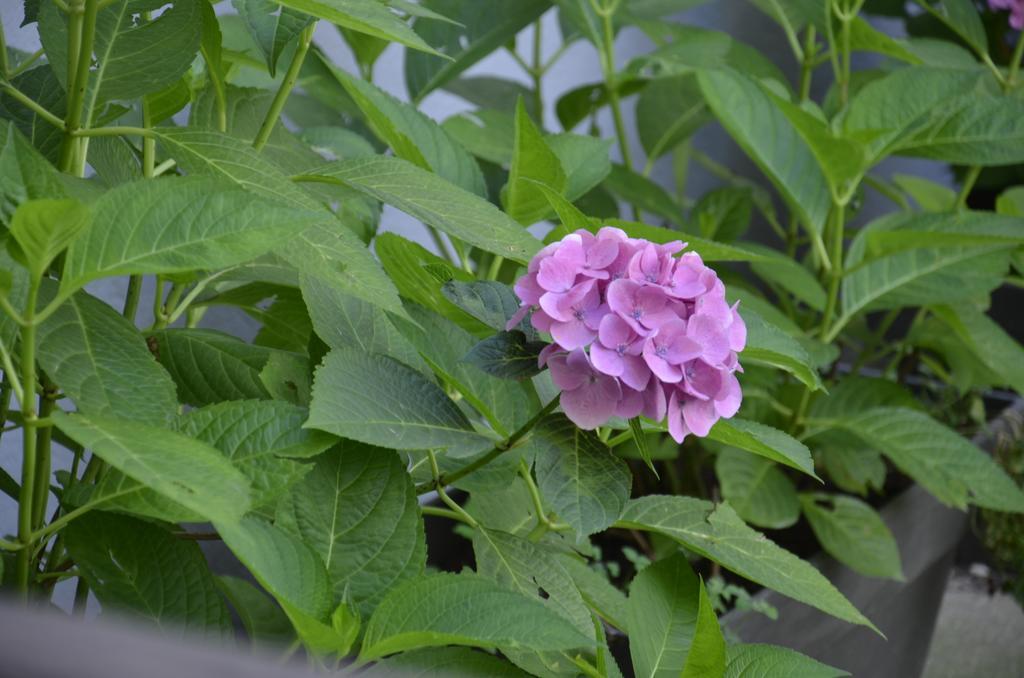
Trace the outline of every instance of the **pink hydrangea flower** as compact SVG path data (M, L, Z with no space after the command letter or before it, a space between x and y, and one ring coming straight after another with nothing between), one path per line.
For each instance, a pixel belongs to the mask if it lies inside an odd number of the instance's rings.
M560 403L565 413L577 426L589 430L605 424L612 416L630 418L642 415L656 421L667 420L669 432L678 443L688 435L706 436L719 417L731 418L741 405L742 393L735 373L742 371L737 355L746 345L746 328L736 305L726 303L724 285L696 252L679 253L687 246L678 240L663 245L629 237L621 229L606 227L594 234L580 230L542 249L513 288L523 304L509 323L511 329L529 313L535 329L550 334L554 341L541 352L540 364L550 369L553 382L561 390Z
M1015 29L1020 30L1024 27L1024 0L988 0L989 7L993 10L1008 10L1011 12L1009 22L1010 26Z

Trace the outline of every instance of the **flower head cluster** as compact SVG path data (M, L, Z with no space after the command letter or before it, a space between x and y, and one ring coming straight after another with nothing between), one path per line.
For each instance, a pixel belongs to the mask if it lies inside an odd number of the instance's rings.
M1009 21L1010 26L1018 31L1024 28L1024 0L988 0L989 7L993 10L1009 10L1011 13Z
M549 367L553 381L561 391L560 403L567 416L582 429L595 429L613 416L629 418L642 415L658 422L667 416L669 432L678 443L689 433L704 437L718 418L734 416L743 395L734 373L742 370L736 357L746 343L746 327L736 308L725 301L725 286L695 251L676 256L687 245L679 241L661 244L628 237L622 230L605 226L596 235L581 229L546 247L529 263L528 271L514 286L523 306L508 325L515 326L532 310L531 321L536 330L549 333L554 341L541 352L540 363Z

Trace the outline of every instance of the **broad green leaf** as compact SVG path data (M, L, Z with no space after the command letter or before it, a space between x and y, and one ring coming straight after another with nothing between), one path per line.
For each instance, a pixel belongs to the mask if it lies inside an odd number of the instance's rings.
M714 613L699 615L700 608L707 604L702 582L693 571L684 554L676 553L641 570L631 584L627 608L631 657L636 677L641 678L666 678L684 675L691 653L702 654L705 634L712 631L722 638ZM721 645L719 663L724 666L724 640ZM716 675L712 672L692 675ZM714 626L713 630L708 627L709 622Z
M731 242L742 236L749 227L754 206L753 191L747 187L728 186L709 191L702 196L689 214L689 221L698 228L705 238L723 242Z
M535 466L538 486L545 501L561 520L570 524L578 535L582 537L604 530L618 518L630 495L632 476L628 466L591 432L582 431L562 415L553 415L541 422L534 431L532 445L536 451Z
M850 675L847 672L828 666L788 648L763 644L751 644L737 643L729 646L727 650L727 663L724 678L792 678L796 676L803 678L839 678Z
M694 74L685 74L677 76L655 79L648 83L637 98L637 127L641 143L649 159L656 159L663 156L688 138L713 118L704 99Z
M723 497L747 523L763 528L782 529L791 526L799 519L800 505L794 484L773 461L730 449L724 449L717 454L715 469Z
M764 254L765 261L752 262L751 267L754 273L766 281L780 287L818 312L823 312L827 302L827 295L824 288L813 274L797 261L791 258L783 256L778 252L770 248L751 243L744 243L747 249Z
M230 637L230 616L197 542L180 539L154 524L125 516L102 512L93 512L74 520L64 533L67 550L81 576L106 611L125 613L152 623L167 635L177 637L204 636L212 640L225 641Z
M27 200L36 199L54 199L66 197L66 192L61 182L59 172L37 151L11 121L0 118L0 224L8 226L17 207Z
M524 648L541 651L567 650L592 646L593 641L578 631L565 619L542 603L471 573L458 574L436 573L411 580L392 590L378 606L367 625L360 658L365 661L406 650L452 644L486 648Z
M55 164L58 160L64 136L62 130L41 117L37 112L11 96L10 91L0 90L0 117L10 120L42 155ZM67 117L67 97L64 87L49 64L43 64L11 78L10 83L19 92L62 120ZM90 165L93 160L90 156Z
M323 560L333 587L334 599L351 601L363 615L369 614L388 591L401 581L422 574L426 555L423 526L413 485L403 463L395 452L352 442L345 442L319 457L310 473L291 491L278 508L276 525L312 548Z
M474 280L473 276L460 268L455 268L445 260L430 252L420 245L395 234L386 232L379 235L375 242L375 249L385 270L398 289L401 296L445 317L477 336L485 336L490 333L486 326L456 306L443 295L441 286L451 281L468 282Z
M711 675L717 676L725 673L727 646L712 603L701 578L699 585L699 603L694 636L681 678L700 678Z
M767 175L789 204L800 216L805 225L812 234L821 234L831 205L828 184L811 150L796 129L774 102L773 98L757 83L745 76L730 70L707 70L698 72L698 80L708 104L730 134Z
M364 33L391 42L397 42L415 50L419 50L431 54L438 53L416 33L400 16L396 14L384 3L374 0L274 0L282 5L315 16L353 31Z
M50 378L75 404L79 411L89 415L116 417L157 425L166 425L177 412L177 399L174 384L167 373L154 359L141 335L132 323L103 302L81 291L63 303L39 328L37 360Z
M244 22L253 39L266 61L268 70L271 76L275 76L277 63L284 49L291 44L308 24L311 17L288 7L280 7L280 12L275 12L280 6L272 0L232 0L232 4Z
M849 264L857 265L863 260L917 248L958 247L999 245L1012 246L1024 244L1024 236L1021 232L1019 220L989 212L962 211L942 214L893 214L871 222L858 232L849 249Z
M492 52L507 44L522 29L540 17L551 6L547 0L519 0L512 2L501 0L476 0L472 2L457 0L429 0L421 5L448 17L457 24L418 18L414 25L422 37L451 59L406 50L404 68L405 80L411 99L419 101L434 89L443 86Z
M952 211L955 205L957 196L955 191L946 186L915 175L901 174L893 174L892 179L895 184L917 202L918 206L924 211L941 213Z
M866 497L871 489L879 493L883 490L887 473L886 464L880 452L869 446L858 438L844 431L829 430L813 437L809 442L814 450L814 457L822 466L832 481L845 491L859 494Z
M479 76L465 76L443 84L443 90L459 97L476 106L478 110L505 111L514 111L517 101L522 98L529 114L533 120L538 120L535 100L530 89L519 82L491 76L483 75Z
M765 256L737 245L716 242L688 233L641 223L614 219L597 220L591 218L589 228L595 233L603 224L619 227L632 237L643 238L655 243L664 243L681 240L689 244L689 249L698 253L705 262L724 261L768 261Z
M508 662L488 653L460 647L438 647L404 652L375 663L362 674L368 678L390 678L396 674L400 675L413 672L422 678L528 678L528 674Z
M609 154L612 141L585 135L567 133L563 134L548 135L544 140L557 157L566 176L565 196L570 200L577 200L585 195L601 183L613 169Z
M717 442L744 450L796 469L816 478L810 453L804 444L782 431L757 422L736 418L720 420L710 431L708 437Z
M937 307L934 311L970 348L981 362L1015 391L1024 393L1024 348L1010 335L986 314L967 304Z
M542 184L560 193L564 193L566 186L566 176L559 159L547 144L538 128L526 112L525 106L520 98L516 109L514 147L508 183L503 194L504 206L509 215L524 225L528 226L544 218L551 209L543 193L538 189L537 184Z
M405 335L439 378L462 396L463 400L483 415L497 434L504 438L528 421L537 408L531 389L524 384L513 384L481 371L466 357L477 342L475 338L445 319L420 307L410 306L409 311L419 328L407 327ZM438 337L444 337L444 341L438 341Z
M439 177L398 158L373 157L331 163L318 171L316 175L337 181L394 206L427 224L481 249L525 264L540 248L540 243L516 222L485 200L454 185Z
M350 295L316 277L301 275L302 295L318 336L331 348L356 348L368 353L376 353L389 356L424 373L429 369L419 356L415 348L403 337L387 314L379 308Z
M71 291L94 279L119 275L150 273L166 274L205 269L218 270L254 259L322 219L318 211L291 208L259 198L225 180L212 181L209 177L193 177L142 180L116 188L103 195L94 207L94 223L69 249L62 280L62 290Z
M843 620L875 628L823 575L811 565L778 546L746 525L728 504L715 505L710 502L689 497L653 495L629 501L618 524L630 528L656 532L676 540L692 551L719 563L724 567L746 578Z
M539 341L530 341L521 330L499 332L473 346L465 355L463 360L489 375L502 379L514 379L518 380L530 378L540 373L541 369L538 363L539 355L545 344Z
M902 155L919 156L952 163L988 166L1018 164L1024 161L1024 123L1020 120L1024 112L1024 101L1019 97L995 96L982 93L973 93L961 97L943 106L943 114L934 123L898 142L895 151Z
M919 0L918 4L927 6L933 15L940 19L945 25L956 33L976 51L980 54L987 54L989 50L985 29L976 6L971 0Z
M233 576L222 575L217 577L217 584L242 623L250 641L255 644L265 644L271 647L284 646L296 637L291 623L281 608L269 597L249 581Z
M505 330L507 323L518 310L520 303L510 286L496 281L475 281L468 282L452 280L445 283L440 289L444 297L491 329L501 331Z
M205 443L165 429L132 421L55 412L52 416L57 427L70 437L127 476L146 485L157 492L208 519L228 523L237 522L251 506L249 482L218 450Z
M27 267L34 278L38 279L47 271L52 261L74 241L90 223L92 216L88 208L74 200L39 199L22 203L13 214L9 231L18 247L11 252Z
M855 571L868 576L903 580L899 550L892 533L875 510L861 500L846 495L800 494L800 505L803 513L825 551Z
M461 145L476 157L496 165L507 166L512 161L515 131L514 107L519 104L514 103L506 110L478 110L449 117L442 124L443 128Z
M969 504L1002 511L1024 512L1024 493L1008 475L988 455L962 436L921 412L902 408L878 407L836 421L833 425L848 431L883 453L901 470L919 483L945 504L964 509Z
M115 188L121 185L133 182L142 178L142 168L134 146L123 137L98 137L91 140L89 146L89 162L100 182L110 188Z
M269 395L259 376L272 351L263 347L248 344L230 335L214 330L177 328L153 332L147 338L150 349L171 376L177 386L178 399L182 402L196 407L228 400L267 399Z
M412 105L402 102L370 83L332 67L332 72L360 108L377 136L389 146L397 156L434 173L469 192L482 196L486 195L484 178L476 162L464 148L456 143L443 128Z
M654 78L662 78L688 74L707 69L731 69L736 72L746 74L751 78L785 83L786 79L773 63L756 49L735 39L726 33L674 22L663 22L645 29L649 32L654 27L658 32L657 41L664 44L650 53L637 58L625 69L628 75L640 74Z
M903 386L887 379L866 377L857 375L848 375L837 383L829 393L818 395L813 401L808 411L808 416L811 421L815 419L834 419L859 413L865 410L880 406L888 406L910 408L921 408L919 401Z
M1024 186L1016 186L1005 189L998 197L996 203L996 211L998 214L1017 217L1024 217Z
M871 23L859 15L850 24L850 52L865 51L880 54L912 64L919 64L925 60L915 52L915 46L911 41L894 38L884 32L873 27Z
M552 551L521 537L498 531L481 528L474 532L473 543L478 573L540 602L570 623L580 633L589 638L593 638L594 630L592 618L573 580ZM535 652L505 648L508 657L519 666L538 672L576 672L576 668L569 653Z
M332 349L316 371L310 417L307 426L366 443L397 449L449 448L451 452L463 453L480 451L490 446L492 442L475 432L466 417L438 386L416 371L386 356L363 353L354 349Z
M321 559L313 549L270 523L258 518L248 517L235 524L214 523L218 533L228 547L263 587L278 601L297 628L310 622L322 624L334 609L329 578Z
M168 154L191 174L226 178L259 196L305 210L323 210L324 223L315 229L308 229L287 245L282 253L295 267L324 278L363 300L400 315L403 311L392 284L370 253L354 233L340 223L310 195L297 186L279 169L265 159L246 142L225 134L193 128L160 128L157 136Z
M747 326L747 344L740 356L741 361L781 369L791 374L810 388L817 390L823 388L818 373L806 351L796 340L749 309L743 309L741 304L740 313Z
M572 577L586 604L601 618L621 631L627 631L627 623L628 613L626 596L610 582L605 574L597 571L579 560L573 555L563 555L560 560L562 565Z

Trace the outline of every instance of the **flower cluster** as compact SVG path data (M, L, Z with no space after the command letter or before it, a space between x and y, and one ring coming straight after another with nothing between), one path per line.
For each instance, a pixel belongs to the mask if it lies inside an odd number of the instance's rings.
M1009 21L1010 26L1018 31L1024 28L1024 0L988 0L989 7L993 10L1010 10L1011 13Z
M719 417L732 417L740 406L742 393L734 372L742 371L736 355L746 346L746 327L736 308L725 301L725 286L695 251L676 256L687 245L679 241L662 244L631 238L618 228L604 227L596 235L581 229L542 249L529 264L528 272L516 282L515 291L523 305L508 326L515 327L532 309L531 322L538 331L549 333L554 341L541 352L540 363L549 367L554 384L561 390L560 404L568 417L579 427L592 430L615 416L630 418L640 415L659 422L667 416L669 432L678 443L689 433L704 437Z

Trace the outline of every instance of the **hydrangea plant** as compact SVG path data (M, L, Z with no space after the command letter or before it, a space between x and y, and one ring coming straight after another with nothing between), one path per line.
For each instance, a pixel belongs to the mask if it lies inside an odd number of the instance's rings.
M76 592L64 607L135 615L163 634L199 636L228 645L232 635L317 666L548 676L642 676L843 675L786 648L728 641L716 614L727 597L763 611L736 587L768 588L849 623L875 627L820 571L758 530L804 529L838 560L869 577L903 578L898 546L877 510L887 485L916 481L945 505L1024 513L1024 492L965 435L985 419L979 394L996 387L1024 391L1023 350L986 312L993 291L1024 276L1021 187L1005 192L994 211L967 209L981 170L1024 163L1020 41L992 45L972 0L920 0L920 11L943 26L943 40L900 39L878 31L868 19L886 3L857 0L750 0L775 23L793 78L752 46L679 18L697 0L27 0L16 45L39 39L35 53L0 44L0 432L21 447L20 466L5 453L0 488L18 521L0 541L3 588L28 604L45 603L67 582ZM602 78L550 99L545 76L570 48L597 55ZM957 189L885 169L890 156L921 157L962 167ZM690 139L707 124L720 125L758 170L744 175ZM420 102L443 89L473 109L439 122L422 113ZM515 81L480 74L472 68L498 50L508 52L524 71ZM221 541L238 562L234 574L212 573L198 545ZM423 225L423 243L384 230L385 205ZM397 98L374 84L374 71L401 59L407 92ZM625 64L616 54L616 39L627 32L648 38L651 49ZM427 521L434 553L468 549L447 571L427 567ZM340 69L319 46L344 41L355 65ZM697 196L686 182L691 167L717 179L716 188ZM214 329L229 311L249 317L251 331ZM639 146L631 145L625 110L633 107ZM556 30L563 47L549 51L541 35ZM114 307L97 281L124 291ZM854 54L873 55L866 70L853 69Z

